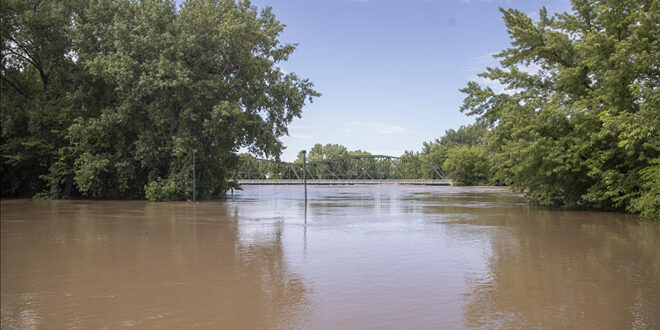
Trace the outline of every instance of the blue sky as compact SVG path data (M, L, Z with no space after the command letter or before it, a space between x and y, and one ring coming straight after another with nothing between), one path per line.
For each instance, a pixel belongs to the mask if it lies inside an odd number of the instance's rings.
M285 161L294 160L299 150L309 149L316 143L340 143L351 150L360 149L376 154L399 156L406 150L419 150L423 142L442 136L445 130L472 123L475 119L458 112L464 95L458 91L470 80L479 80L476 75L488 65L497 65L490 55L510 46L510 42L498 8L516 8L536 17L541 6L546 6L549 12L570 11L570 3L565 0L548 1L520 0L500 1L468 0L283 0L273 1L257 0L251 2L258 7L271 6L278 20L287 26L281 36L281 41L299 44L297 49L287 62L280 64L281 69L310 79L322 96L306 106L301 119L294 120L290 127L290 136L281 139L287 147L282 156Z

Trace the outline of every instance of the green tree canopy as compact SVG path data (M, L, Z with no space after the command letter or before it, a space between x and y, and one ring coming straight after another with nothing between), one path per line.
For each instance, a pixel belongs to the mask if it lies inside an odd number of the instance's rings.
M478 124L462 126L456 130L452 129L446 130L443 136L433 141L423 142L422 150L416 153L411 151L406 151L402 157L408 159L414 159L443 168L446 174L450 174L443 167L450 151L454 149L467 146L468 147L486 148L490 134L489 129L484 125ZM434 171L427 167L420 167L418 177L429 179L435 178ZM485 184L485 182L480 181L479 184ZM453 180L457 179L450 176ZM488 154L484 152L485 157Z
M443 164L443 169L447 175L451 178L456 185L467 185L467 186L488 184L490 176L489 170L491 165L484 149L478 147L465 145L450 149Z
M339 158L347 156L372 155L368 152L360 150L350 151L344 146L339 144L328 144L324 145L317 143L310 149L307 155L307 162L314 162L336 158ZM295 162L302 163L303 159L302 151L300 151L297 156Z
M279 157L283 147L279 137L288 134L287 125L295 118L301 116L303 105L319 95L308 80L283 71L278 66L295 50L295 44L282 44L278 39L285 25L277 21L269 7L259 10L247 1L223 1L187 0L177 9L174 2L160 0L134 1L130 0L85 2L84 6L68 8L56 1L21 1L3 0L3 102L3 172L14 169L16 177L29 172L41 173L55 195L67 192L67 183L74 183L80 195L101 198L187 199L191 194L192 151L197 150L197 176L200 198L216 197L227 189L226 174L237 162L237 151L244 147L258 155ZM52 61L34 61L17 41L29 38L25 45L34 45L35 51L44 51ZM39 119L49 125L25 131L36 108L45 114ZM25 190L14 180L5 180L3 174L3 195ZM42 157L41 153L49 155L50 163L18 168L32 157ZM46 95L37 100L31 97L21 97L21 88ZM65 83L57 83L57 93L44 92L60 74ZM35 151L30 149L35 139L44 143ZM42 71L50 75L44 80Z
M3 196L26 196L45 189L49 179L43 176L56 167L56 162L67 145L66 131L72 120L78 115L72 106L72 100L79 82L79 68L76 64L70 37L72 16L81 11L80 1L30 0L0 0L0 29L1 76L0 91L1 148L0 169L2 176L0 187ZM52 190L60 190L59 183L66 183L64 191L72 191L72 177L64 175L64 182L52 182Z
M500 60L500 67L488 68L479 76L497 81L507 89L501 94L471 81L462 91L467 94L461 110L468 114L477 116L479 122L492 127L490 146L495 151L494 166L497 178L528 194L533 201L547 205L588 206L609 209L626 209L649 214L660 207L657 191L647 181L656 174L660 152L660 30L660 6L657 0L614 1L574 0L572 13L560 13L549 17L545 8L540 9L539 20L535 22L524 13L515 9L501 10L511 40L511 47L494 56Z

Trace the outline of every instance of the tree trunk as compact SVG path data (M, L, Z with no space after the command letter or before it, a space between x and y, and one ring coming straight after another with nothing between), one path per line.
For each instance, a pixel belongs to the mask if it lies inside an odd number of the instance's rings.
M66 181L66 185L63 193L63 197L70 197L71 192L73 185L73 179L74 177L72 172L71 174L69 174Z

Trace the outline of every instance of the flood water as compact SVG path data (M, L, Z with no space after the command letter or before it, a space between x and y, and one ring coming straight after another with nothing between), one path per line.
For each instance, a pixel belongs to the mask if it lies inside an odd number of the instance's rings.
M155 203L140 201L56 201L2 200L1 206L1 329L195 328L256 329L358 329L551 328L660 329L660 224L641 222L635 216L613 213L556 210L529 206L519 197L502 188L399 186L309 186L309 202L305 208L302 186L248 186L224 201L192 203Z

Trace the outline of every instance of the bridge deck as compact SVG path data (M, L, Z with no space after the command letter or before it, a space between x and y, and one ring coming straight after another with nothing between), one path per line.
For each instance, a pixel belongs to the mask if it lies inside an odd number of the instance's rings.
M376 180L350 179L343 180L337 179L315 179L306 181L308 185L344 185L363 184L367 185L374 184L388 184L411 185L440 185L447 186L452 185L452 181L447 179L422 180L408 179ZM303 184L303 180L297 180L238 180L238 183L242 185L299 185Z

